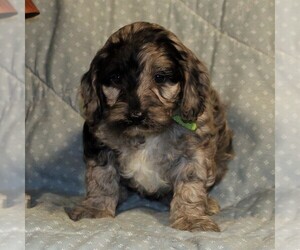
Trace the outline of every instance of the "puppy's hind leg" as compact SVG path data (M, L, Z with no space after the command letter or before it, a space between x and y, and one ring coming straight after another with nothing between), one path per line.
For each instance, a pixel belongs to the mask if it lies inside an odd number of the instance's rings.
M71 219L75 221L79 220L82 218L92 218L113 217L115 216L115 212L119 197L119 177L117 172L112 163L108 163L104 166L100 166L93 160L87 160L86 185L87 190L87 194L85 198L82 203L71 210L70 211L66 211Z
M214 215L219 213L220 211L220 207L218 203L215 199L211 197L207 197L207 209L206 211L207 215Z

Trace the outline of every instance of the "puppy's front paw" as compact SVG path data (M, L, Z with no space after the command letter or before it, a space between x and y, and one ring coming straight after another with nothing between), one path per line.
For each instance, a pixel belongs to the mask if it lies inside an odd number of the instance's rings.
M209 231L220 232L220 228L219 227L210 217L206 216L201 216L201 217L190 219L185 218L183 217L179 218L172 223L171 226L172 227L176 229L182 230L194 232L192 231Z
M107 210L98 210L98 209L81 206L78 206L72 209L65 208L65 210L71 220L72 219L73 221L77 221L83 218L97 218L110 217L114 217L114 214Z

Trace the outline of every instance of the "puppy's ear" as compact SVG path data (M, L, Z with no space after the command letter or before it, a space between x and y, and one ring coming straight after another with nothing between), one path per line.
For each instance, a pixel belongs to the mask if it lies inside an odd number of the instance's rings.
M103 97L102 88L97 85L101 84L99 82L98 83L96 66L93 59L89 71L84 74L82 78L81 83L80 93L83 100L83 114L87 122L91 124L96 124L101 118L103 111Z
M180 110L182 119L188 121L195 121L199 115L200 115L204 112L206 99L210 84L209 76L206 68L194 55L190 54L190 52L185 62L186 62L184 69L184 80L182 98L181 106Z

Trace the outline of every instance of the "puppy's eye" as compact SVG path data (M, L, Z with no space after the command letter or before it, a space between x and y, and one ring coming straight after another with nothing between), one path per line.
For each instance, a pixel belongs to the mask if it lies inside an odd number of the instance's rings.
M120 84L121 82L121 75L117 73L114 74L113 74L109 77L109 81L112 83L116 84Z
M169 76L164 74L159 74L161 73L157 74L154 76L154 78L155 82L160 84L163 83L167 82L169 80Z

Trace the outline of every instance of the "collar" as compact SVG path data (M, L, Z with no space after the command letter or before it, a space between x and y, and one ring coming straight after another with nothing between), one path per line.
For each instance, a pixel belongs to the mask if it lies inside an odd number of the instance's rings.
M172 118L175 122L189 130L194 131L197 129L197 126L195 122L184 122L180 116L178 115L174 115Z

